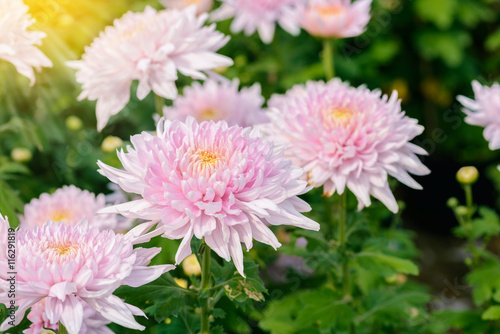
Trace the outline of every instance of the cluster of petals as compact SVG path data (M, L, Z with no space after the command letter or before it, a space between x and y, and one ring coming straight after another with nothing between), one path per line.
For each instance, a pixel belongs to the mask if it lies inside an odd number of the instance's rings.
M134 320L134 315L146 316L141 310L134 306L125 303L112 293L121 285L136 287L153 281L166 271L172 269L173 265L147 266L152 258L160 252L160 248L145 249L132 247L137 241L137 230L133 230L126 234L116 234L112 231L99 231L96 227L90 228L86 219L74 226L48 221L42 227L36 226L31 230L20 228L16 234L16 302L15 325L21 321L27 309L45 299L44 315L51 324L62 323L70 334L79 333L83 325L86 310L89 306L107 320L129 328L141 330L145 328ZM8 292L10 285L9 279L0 276L0 303L9 304ZM0 326L0 331L4 331L11 326L9 318ZM8 228L7 223L2 221L3 228Z
M264 103L264 99L261 95L261 88L259 84L255 84L248 88L243 88L238 92L239 83L236 79L232 81L226 80L221 82L210 79L201 84L196 82L190 87L184 88L183 95L175 100L172 107L164 107L164 114L168 119L185 121L187 117L192 116L199 122L212 120L217 121L225 120L229 126L238 125L243 127L247 127L262 123L268 122L268 118L262 107Z
M268 44L273 40L277 22L284 30L293 35L298 35L300 32L300 27L298 23L298 5L304 3L306 0L254 0L250 1L246 0L222 0L223 4L211 14L211 19L217 21L228 19L234 17L231 27L231 32L236 33L242 31L248 36L257 31L262 41Z
M72 186L65 186L57 190L52 194L44 193L38 199L34 199L24 207L24 216L20 216L21 226L23 228L32 229L36 226L41 226L48 220L65 223L73 226L85 218L88 220L90 226L95 227L101 230L109 229L116 230L118 227L118 222L117 215L107 214L99 214L98 211L106 206L106 197L102 194L95 196L94 194L71 185Z
M68 62L69 66L77 69L76 78L82 85L83 90L78 99L97 100L96 111L99 131L103 129L111 116L116 114L125 107L130 98L130 89L133 81L138 80L137 96L141 101L152 91L156 94L168 99L175 99L177 95L176 81L178 77L178 72L196 79L205 79L207 70L232 65L232 59L215 53L230 39L219 32L215 31L215 25L203 26L209 14L196 15L196 6L191 6L182 10L173 9L158 11L148 6L142 13L128 12L121 18L114 21L114 25L106 28L85 51L80 61Z
M336 193L342 194L347 186L357 197L360 209L371 204L370 195L378 199L394 212L398 211L397 203L388 185L389 174L408 186L420 190L420 186L408 173L423 175L430 173L415 154L426 154L425 150L409 142L416 136L423 132L423 127L417 124L417 120L405 116L395 91L389 98L378 90L371 91L362 86L355 88L337 79L327 82L308 82L305 86L301 85L295 86L284 95L274 95L269 102L271 124L265 131L276 143L288 145L284 155L290 158L307 172L307 181L315 187L323 186L325 195L330 196Z
M480 126L485 128L483 133L484 137L489 143L489 147L492 151L500 148L500 86L498 83L494 83L491 87L483 86L478 81L473 81L472 85L475 96L475 100L462 96L458 96L458 99L465 108L463 110L466 115L465 122L472 125Z
M7 273L10 272L8 262L8 244L9 230L10 226L7 217L3 217L0 213L0 280L7 279L8 277Z
M35 22L28 13L28 6L25 5L22 0L0 0L0 30L2 33L0 36L0 58L13 64L19 73L29 78L31 86L35 84L35 76L33 68L40 71L42 67L52 67L52 62L34 45L40 45L42 40L47 34L37 31L31 31L27 29Z
M118 156L125 170L116 169L99 162L100 172L128 192L140 194L142 199L105 209L104 212L118 212L124 215L162 222L165 237L172 239L183 239L176 254L176 264L191 254L191 238L195 237L202 240L221 257L228 261L232 259L240 274L244 276L242 241L249 250L253 245L253 239L277 248L280 244L268 225L291 225L307 229L318 230L320 225L300 213L310 211L310 206L296 196L310 190L305 181L301 180L302 169L293 167L290 160L283 159L282 151L275 150L272 143L265 142L259 137L258 130L236 126L229 127L226 122L203 122L199 124L191 116L184 122L160 119L155 136L147 132L131 137L132 147L128 147L128 153L119 152Z
M351 0L311 0L306 4L301 6L299 12L300 26L311 35L326 38L341 38L354 37L360 35L364 32L371 17L370 12L371 0L358 0L352 3Z
M87 304L83 302L80 298L77 298L83 307L83 320L82 325L79 331L79 334L112 334L114 332L106 326L110 321L106 319L98 312ZM43 334L45 329L51 329L56 332L59 327L59 323L51 323L45 311L47 298L46 298L32 306L27 318L32 322L29 328L23 331L24 334Z
M166 8L170 8L181 9L194 5L195 5L197 9L197 15L199 15L203 13L206 13L210 11L213 5L213 0L163 0L161 1L162 5Z

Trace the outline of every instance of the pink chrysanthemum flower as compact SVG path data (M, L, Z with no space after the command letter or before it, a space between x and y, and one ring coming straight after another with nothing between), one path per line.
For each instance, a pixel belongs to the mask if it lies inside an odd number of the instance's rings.
M130 98L130 88L133 80L138 80L137 97L141 100L145 98L151 90L156 94L168 99L177 98L177 89L175 83L178 77L177 71L196 79L206 79L205 72L215 68L232 65L232 60L216 53L230 39L219 32L215 31L215 25L203 26L207 18L207 13L196 17L196 8L192 6L180 11L173 9L158 12L150 7L146 7L145 11L141 13L128 12L121 18L114 21L114 25L106 28L93 42L91 46L87 47L81 61L70 62L68 65L78 70L76 75L77 81L83 85L83 91L79 99L97 100L96 112L98 121L98 129L102 130L111 116L116 114L125 107Z
M500 86L498 83L494 83L491 87L483 86L478 81L473 81L472 85L475 96L475 100L462 96L457 97L464 107L463 111L466 115L465 121L469 124L484 127L485 129L483 133L484 137L489 143L489 147L492 151L500 148Z
M282 153L274 149L271 143L263 142L258 136L257 130L245 129L238 126L229 127L226 122L204 122L199 124L190 116L185 122L162 120L158 123L157 136L145 132L130 139L134 147L128 147L128 153L119 152L118 156L126 170L119 170L99 162L100 172L128 192L140 194L143 199L108 208L104 212L118 212L126 216L134 216L161 222L165 231L164 236L171 239L183 239L176 255L176 264L191 254L190 242L193 236L202 240L221 257L228 261L233 260L238 271L243 275L243 255L241 241L248 249L252 248L252 238L277 248L281 245L267 225L291 225L318 231L320 225L299 213L309 211L311 207L296 196L309 190L305 181L298 180L303 170L291 166L291 161L282 158Z
M9 230L10 226L9 225L8 218L6 217L4 218L0 213L0 272L0 280L8 278L7 272L12 272L9 268L8 261L8 244Z
M310 35L327 38L344 38L358 36L364 32L370 19L370 10L371 0L358 0L352 3L351 0L310 0L307 5L302 6L299 10L300 26L305 29Z
M46 298L45 305L45 315L52 325L61 321L70 334L78 334L83 325L85 303L108 320L129 328L142 330L145 328L134 320L134 315L146 316L141 310L124 302L112 294L119 286L124 285L135 287L151 282L167 271L173 269L173 265L147 266L152 258L162 250L158 248L133 248L137 233L135 229L124 235L109 231L100 231L96 228L89 228L87 221L83 220L75 226L47 221L42 227L36 226L33 230L23 229L18 230L16 236L16 299L18 308L15 315L15 325L21 321L27 309ZM0 281L0 303L9 303L8 291L11 283L3 277ZM4 331L11 326L9 318L0 326L0 331Z
M221 0L224 2L221 7L211 14L212 20L217 21L228 19L234 17L231 27L231 32L236 33L243 31L247 36L251 35L257 30L261 39L264 43L269 44L273 40L275 29L277 22L285 30L293 35L298 35L300 30L297 13L297 6L306 0L254 0L250 1L246 0Z
M330 196L337 192L342 195L346 186L358 197L360 209L371 204L370 195L380 200L393 212L398 212L398 206L389 187L387 177L391 175L408 186L417 189L422 188L409 176L408 172L418 175L428 174L429 170L421 163L415 154L426 154L425 150L409 142L424 130L415 120L404 115L395 91L389 98L378 90L371 91L364 87L353 88L337 79L327 82L309 82L304 86L295 86L284 96L273 96L269 102L271 123L267 130L274 141L288 145L284 155L290 158L307 172L307 181L316 187L323 186L325 195Z
M14 65L19 73L30 79L30 85L33 86L35 82L35 76L33 68L40 72L41 67L52 67L52 62L34 45L40 45L42 40L47 34L37 31L30 31L26 29L35 22L27 12L29 8L20 0L0 0L0 32L0 59L6 60Z
M181 9L194 5L195 5L197 9L197 15L199 15L203 13L206 13L210 11L213 5L213 0L163 0L161 1L162 5L166 8L170 8Z
M242 89L238 92L239 82L237 79L231 81L224 81L220 83L214 80L208 80L202 85L196 82L190 87L184 88L184 95L175 100L172 107L164 107L164 113L168 119L184 121L188 116L192 116L199 122L211 120L216 121L225 120L229 126L238 125L244 127L252 126L256 124L268 122L268 117L261 107L264 103L264 99L261 95L261 89L259 84L255 84L251 87Z
M94 194L71 185L72 186L65 186L57 190L52 194L43 193L39 199L34 199L24 207L24 216L20 216L21 227L25 228L32 229L36 226L41 226L48 220L65 223L74 226L85 217L88 220L91 227L96 227L101 230L110 229L114 230L119 228L117 216L110 214L99 214L98 211L106 206L105 196L102 194L95 196Z
M83 306L83 319L82 326L80 329L79 334L113 334L113 332L105 325L111 322L103 317L94 309L77 297L79 301ZM22 333L26 334L41 334L45 328L53 329L56 332L59 327L59 323L51 323L46 313L46 304L47 298L46 298L33 305L27 317L32 323L30 327Z

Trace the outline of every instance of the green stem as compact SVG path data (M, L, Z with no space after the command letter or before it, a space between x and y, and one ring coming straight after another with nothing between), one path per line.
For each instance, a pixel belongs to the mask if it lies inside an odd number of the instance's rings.
M67 330L61 322L59 322L59 334L68 334L68 331Z
M327 81L331 80L335 75L334 62L333 41L334 40L326 39L323 42L323 56L322 54L324 68L325 70L325 74Z
M467 212L465 225L467 226L467 229L472 230L473 203L472 188L471 184L462 185L465 193ZM476 247L475 240L472 236L472 233L468 233L469 247L473 257L472 260L472 265L473 267L477 264L479 255Z
M339 245L341 248L344 255L345 256L346 235L346 227L347 205L346 203L347 193L346 189L341 196L340 194L340 219L338 227ZM348 260L344 258L342 266L342 280L343 292L345 297L350 297L351 292L350 283L350 273L348 264Z
M202 259L202 273L201 290L210 290L210 263L211 249L205 243ZM204 305L203 305L201 313L201 334L210 334L210 325L209 320L210 310L209 301L208 299Z
M164 102L164 98L156 94L154 94L155 99L155 103L156 113L161 117L163 117L163 110Z

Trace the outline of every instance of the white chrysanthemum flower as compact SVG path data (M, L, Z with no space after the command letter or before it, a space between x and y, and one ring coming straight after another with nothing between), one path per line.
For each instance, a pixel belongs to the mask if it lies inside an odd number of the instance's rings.
M19 73L29 78L31 87L35 82L35 77L33 68L40 72L41 67L52 67L52 62L34 45L40 45L42 40L46 35L44 32L32 31L26 30L35 22L27 12L29 8L20 0L0 0L0 59L6 60L14 65Z
M197 9L197 15L199 15L203 13L206 13L210 11L213 5L213 0L162 0L161 3L165 8L171 8L182 9L190 6L195 5Z
M224 2L220 8L213 12L211 16L212 20L217 21L228 19L234 17L231 27L231 32L236 33L243 31L248 36L252 34L257 30L261 39L264 43L269 44L273 39L276 26L277 23L286 31L293 35L297 35L301 32L298 22L299 19L297 10L297 6L305 2L302 0L254 0L250 1L246 0L221 0Z
M206 72L212 69L232 65L232 60L216 53L230 38L215 30L215 25L203 26L207 18L207 13L196 17L196 8L192 6L180 11L175 9L159 11L147 6L143 13L128 12L121 18L114 21L114 25L106 28L86 51L81 60L67 63L71 67L77 69L77 81L83 85L83 91L78 99L98 100L96 110L99 131L103 129L111 116L116 114L125 107L130 98L130 88L133 81L138 80L137 96L141 101L152 91L156 94L168 99L175 99L177 95L176 81L178 77L177 71L195 79L206 79Z

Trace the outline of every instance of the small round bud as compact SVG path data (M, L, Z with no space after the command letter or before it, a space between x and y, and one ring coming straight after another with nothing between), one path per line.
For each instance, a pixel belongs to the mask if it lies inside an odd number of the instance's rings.
M450 198L449 198L447 202L447 206L450 208L455 208L460 204L457 198L453 197L452 197Z
M464 167L460 168L456 175L456 177L459 183L466 185L475 183L477 181L479 174L478 170L475 167L471 166L466 166L468 167Z
M164 324L168 324L167 325L172 323L172 322L171 318L166 318L164 322L166 323Z
M81 119L79 117L75 116L68 116L70 117L66 118L66 127L69 129L73 131L77 131L81 129L83 125L83 123Z
M32 155L31 151L25 148L14 148L11 153L11 157L15 162L19 162L21 163L30 161L32 159Z
M182 278L174 278L174 280L177 284L178 285L183 288L187 289L188 285L188 281Z
M468 208L465 206L458 206L455 210L456 214L460 216L466 216L468 213Z
M192 275L197 276L201 274L201 267L197 259L196 255L192 254L187 257L186 257L182 263L182 266L184 273L188 276Z
M106 153L110 153L114 151L123 145L123 141L119 138L114 136L107 136L103 141L101 147L102 151Z

